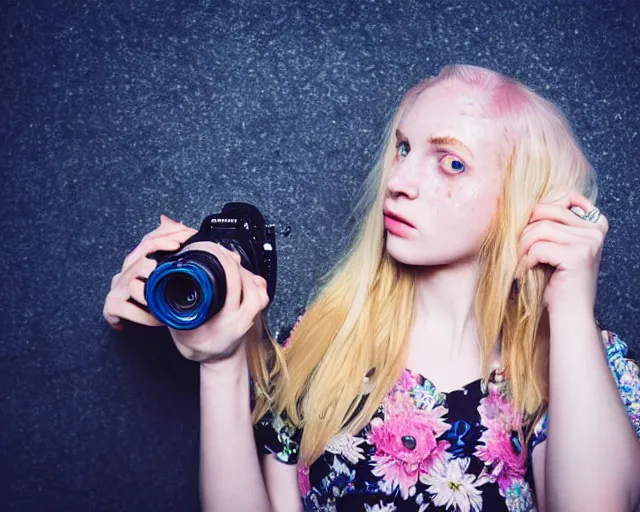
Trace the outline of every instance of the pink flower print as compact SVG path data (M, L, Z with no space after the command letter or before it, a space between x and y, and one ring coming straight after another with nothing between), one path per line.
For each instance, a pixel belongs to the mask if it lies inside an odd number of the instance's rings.
M496 386L490 385L488 396L482 399L478 408L482 423L487 429L482 435L474 454L489 466L489 471L492 481L497 481L500 489L503 494L507 488L511 487L514 481L522 479L526 471L525 464L526 460L525 453L521 450L517 450L512 441L513 430L518 428L521 415L514 410L512 405L505 397L504 393Z
M400 379L396 385L399 389L406 391L410 391L414 389L418 384L417 376L407 369L405 369L402 374Z
M298 481L300 494L303 498L311 491L311 487L309 475L309 467L299 464L298 467Z
M479 442L485 445L480 444L476 449L475 453L478 458L484 462L489 464L492 480L497 482L501 491L503 492L512 485L513 481L519 479L523 478L526 470L525 463L525 456L524 452L517 453L511 441L511 434L501 429L493 431L485 431Z
M421 473L426 473L435 462L443 459L449 445L448 441L437 441L438 437L450 427L441 418L448 410L441 406L428 411L422 411L416 408L408 395L395 395L397 400L385 399L384 404L385 419L376 418L371 424L372 428L368 438L368 443L375 446L376 451L372 457L373 465L372 474L384 478L380 488L390 494L398 488L403 498L408 500L410 488L415 485Z
M478 408L485 426L492 424L503 425L511 428L515 428L519 426L521 421L521 415L513 408L513 404L506 398L506 391L500 386L490 382L487 396L482 399Z

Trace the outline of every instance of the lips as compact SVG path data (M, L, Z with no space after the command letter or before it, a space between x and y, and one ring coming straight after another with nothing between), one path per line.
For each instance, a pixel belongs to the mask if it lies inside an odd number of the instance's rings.
M384 215L403 223L411 227L415 228L415 226L411 223L399 215L395 213L390 210L385 208L383 212L384 212Z

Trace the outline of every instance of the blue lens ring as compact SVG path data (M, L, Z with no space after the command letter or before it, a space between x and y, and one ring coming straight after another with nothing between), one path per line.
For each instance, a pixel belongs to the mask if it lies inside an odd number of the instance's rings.
M210 282L206 275L199 266L192 264L183 264L178 268L175 262L168 262L165 267L160 269L157 278L152 281L152 295L153 305L149 303L151 309L155 308L157 312L156 316L166 325L175 329L194 329L206 321L206 316L211 300L211 294L212 290ZM169 277L178 273L183 273L195 280L201 287L203 298L197 308L186 314L180 314L170 307L164 297L165 288Z
M201 269L192 270L184 267L176 268L165 273L166 278L159 282L156 294L157 298L162 298L161 303L165 306L166 310L165 314L170 321L178 323L186 323L191 324L204 314L208 308L207 301L206 285L209 280L198 279L202 273ZM177 274L185 274L195 280L201 286L203 293L203 298L195 309L191 309L185 313L181 313L169 307L166 300L164 300L165 294L165 289L169 281L168 277L174 278Z
M180 265L175 261L162 263L151 275L146 285L150 291L147 298L148 306L152 313L161 321L168 326L180 330L193 329L206 321L206 316L210 307L213 291L211 280L201 266L190 262L184 263L184 260L180 260ZM178 273L185 274L194 280L200 287L202 291L202 299L197 308L184 315L177 314L173 308L169 307L164 297L164 290L170 276Z

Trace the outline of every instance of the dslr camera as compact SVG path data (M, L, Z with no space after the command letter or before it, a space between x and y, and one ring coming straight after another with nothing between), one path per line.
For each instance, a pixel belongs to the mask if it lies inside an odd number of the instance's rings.
M191 330L200 326L220 311L224 305L227 291L226 278L223 267L216 256L206 251L189 249L190 244L205 241L217 243L239 254L243 268L266 279L268 296L271 303L275 294L277 273L275 226L271 224L267 225L261 212L253 204L238 202L224 204L221 212L207 216L203 221L198 232L188 239L176 251L155 251L146 257L157 260L158 264L145 282L144 295L148 305L148 311L167 326L177 330Z

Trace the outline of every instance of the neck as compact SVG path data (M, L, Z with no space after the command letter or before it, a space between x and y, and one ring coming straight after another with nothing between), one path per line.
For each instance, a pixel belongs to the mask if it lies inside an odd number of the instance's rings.
M415 320L414 329L418 333L422 351L426 349L443 357L458 357L462 354L478 353L478 334L474 304L479 269L477 261L473 260L449 265L420 267L416 272L415 305Z

